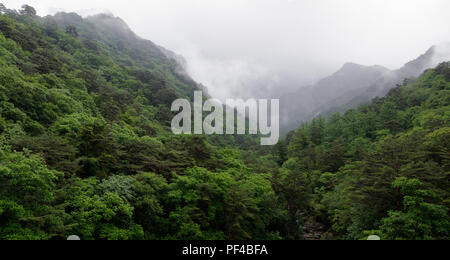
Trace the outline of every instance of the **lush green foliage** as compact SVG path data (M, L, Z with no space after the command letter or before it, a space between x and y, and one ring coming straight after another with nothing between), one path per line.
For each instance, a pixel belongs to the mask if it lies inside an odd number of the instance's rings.
M63 239L73 233L84 239L279 239L286 230L284 226L286 215L271 185L271 173L266 170L257 172L244 164L243 156L236 147L258 144L252 138L185 136L173 136L169 128L172 117L170 106L173 100L180 97L189 98L198 85L180 72L178 63L167 57L159 47L134 35L120 19L102 15L85 19L73 14L59 14L53 17L39 18L30 6L19 12L7 10L5 15L0 15L0 166L0 239ZM264 161L254 157L256 166Z
M259 147L254 139L241 136L173 136L169 128L171 119L170 104L178 97L190 98L198 86L180 71L179 65L157 46L134 35L120 19L102 15L84 19L74 14L58 14L53 17L40 18L30 6L18 12L1 7L0 23L0 239L63 239L74 233L85 239L283 239L322 238L363 239L368 232L379 234L386 239L449 239L450 108L450 71L448 63L428 72L414 83L396 88L385 98L342 115L337 114L328 119L319 118L301 127L272 149Z
M312 199L301 211L327 226L328 234L323 234L324 238L331 236L344 239L361 239L374 232L386 239L449 239L450 173L449 163L450 145L450 71L449 64L443 64L434 70L428 71L413 83L392 89L386 98L375 99L371 105L366 105L342 115L337 114L326 120L318 118L289 135L285 147L278 150L287 150L288 155L282 169L291 168L292 163L296 163L297 177L306 180L306 185L311 193Z

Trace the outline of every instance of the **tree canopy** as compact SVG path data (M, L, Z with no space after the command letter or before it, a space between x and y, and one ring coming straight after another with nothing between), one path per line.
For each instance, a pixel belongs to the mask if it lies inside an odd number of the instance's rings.
M84 19L75 14L60 13L50 17L40 18L32 7L25 5L19 13L0 5L0 239L64 239L74 234L85 240L177 239L234 240L261 239L363 239L374 233L385 239L449 239L450 175L450 65L445 63L409 83L395 88L385 97L342 114L338 114L304 123L273 148L259 146L259 139L246 136L175 136L170 131L171 103L176 98L192 99L193 91L200 87L180 71L180 65L152 42L140 39L119 19L104 14Z

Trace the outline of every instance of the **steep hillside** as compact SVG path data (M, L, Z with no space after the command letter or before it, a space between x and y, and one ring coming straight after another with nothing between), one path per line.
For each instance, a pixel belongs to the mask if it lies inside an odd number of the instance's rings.
M292 237L299 232L288 232L288 219L284 201L275 194L271 184L271 175L278 166L271 156L260 157L254 148L257 142L245 136L174 136L169 129L174 114L169 110L173 100L182 97L189 98L198 87L182 70L182 65L172 59L173 53L135 35L121 19L107 15L96 15L85 19L75 14L60 13L52 17L39 17L31 6L25 6L20 11L1 9L0 22L0 239L65 239L68 235L76 234L84 240L93 239L276 239Z
M332 115L329 120L319 117L290 133L286 141L279 150L286 154L285 162L279 172L287 172L293 182L307 186L303 190L301 211L309 215L308 224L317 222L328 227L328 233L322 233L322 238L361 239L370 234L378 234L384 239L449 239L450 223L449 211L450 203L450 63L443 63L434 70L430 70L413 82L392 89L385 98L375 99L371 105L365 105L345 113Z

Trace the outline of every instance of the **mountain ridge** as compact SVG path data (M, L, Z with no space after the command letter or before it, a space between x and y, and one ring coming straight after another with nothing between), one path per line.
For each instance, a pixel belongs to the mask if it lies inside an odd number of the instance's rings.
M381 65L376 65L368 66L350 62L345 63L340 69L331 75L320 80L312 86L301 88L294 92L280 98L282 102L281 112L282 132L285 133L297 127L303 122L309 121L315 117L322 115L326 116L336 112L344 113L348 110L364 103L369 103L374 97L381 97L387 94L389 90L409 79L412 80L421 75L424 71L436 67L440 62L450 61L450 42L431 46L425 53L420 55L415 59L406 63L400 68L395 70L391 70Z

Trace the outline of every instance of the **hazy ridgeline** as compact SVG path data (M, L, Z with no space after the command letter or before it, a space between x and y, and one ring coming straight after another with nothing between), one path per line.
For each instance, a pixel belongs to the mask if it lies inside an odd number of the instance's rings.
M279 98L282 105L281 117L283 132L285 133L296 128L303 122L307 122L320 115L327 117L334 113L339 112L343 113L350 109L370 102L373 98L380 97L384 97L390 90L396 86L415 79L421 75L426 69L430 69L435 67L439 64L450 60L450 44L441 44L430 48L427 52L416 59L406 64L401 68L396 70L390 70L382 66L367 66L351 63L347 63L338 71L332 75L319 81L315 84L309 87L300 88L294 92L283 95Z

